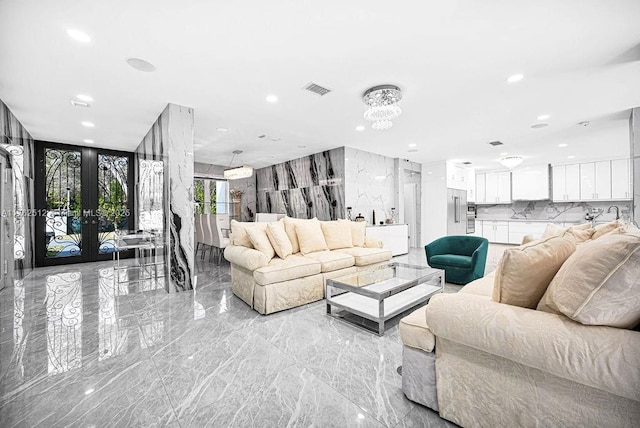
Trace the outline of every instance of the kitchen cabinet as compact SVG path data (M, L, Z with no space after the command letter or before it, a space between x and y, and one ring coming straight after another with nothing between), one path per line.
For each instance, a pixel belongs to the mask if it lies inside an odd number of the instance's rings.
M509 243L509 221L502 221L484 220L482 228L482 236L488 240L493 243Z
M580 200L586 201L589 200L611 200L611 161L600 161L580 164Z
M559 202L566 201L576 201L580 200L580 164L573 164L571 165L561 165L552 167L553 187L552 193L553 201Z
M468 190L468 182L467 184L468 177L467 168L462 167L451 162L447 162L447 187L452 189L463 190Z
M475 202L478 203L486 203L486 173L475 174L477 175L475 181L476 185L476 189Z
M484 190L484 199L482 196L477 185L476 194L476 199L483 201L481 202L477 201L477 203L485 203L489 204L496 203L511 203L511 172L492 172L483 174L485 183Z
M518 221L520 222L510 221L509 224L509 243L518 245L522 244L523 238L528 235L532 235L535 239L539 239L544 232L548 223L544 222L530 222Z
M630 160L628 159L622 159L620 160L611 160L611 199L617 200L624 199L632 199L631 187Z
M467 202L476 202L476 181L475 170L472 168L467 168Z
M530 166L513 170L511 174L511 184L512 200L545 200L550 199L550 167L547 163L543 165L538 165Z

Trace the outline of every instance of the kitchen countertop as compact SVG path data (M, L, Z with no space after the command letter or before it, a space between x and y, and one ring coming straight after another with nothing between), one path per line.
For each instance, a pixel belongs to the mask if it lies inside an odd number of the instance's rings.
M384 224L380 225L380 224L375 225L371 225L367 224L367 227L379 227L396 226L400 226L400 225L404 226L408 224L394 223L392 224Z
M572 223L579 224L587 221L586 220L580 221L581 220L575 221L558 220L550 219L481 219L477 218L476 220L481 221L499 221L518 222L522 222L529 223L533 222L542 223Z

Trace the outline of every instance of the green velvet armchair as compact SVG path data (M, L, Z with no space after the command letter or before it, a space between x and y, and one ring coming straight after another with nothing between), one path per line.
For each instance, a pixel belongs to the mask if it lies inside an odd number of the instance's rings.
M445 280L451 283L464 285L478 278L482 278L484 274L488 250L488 240L481 237L463 235L461 236L448 236L437 239L425 246L426 257L428 265L434 268L445 270Z

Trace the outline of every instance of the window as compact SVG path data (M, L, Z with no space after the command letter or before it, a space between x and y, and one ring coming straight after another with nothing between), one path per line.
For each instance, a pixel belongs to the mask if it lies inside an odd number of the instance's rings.
M228 186L227 181L221 180L201 178L194 179L194 192L195 214L219 214L228 213Z

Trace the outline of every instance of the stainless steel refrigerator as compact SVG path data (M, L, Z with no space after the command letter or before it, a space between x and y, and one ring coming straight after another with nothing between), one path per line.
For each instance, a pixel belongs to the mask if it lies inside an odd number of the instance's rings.
M467 235L467 193L465 190L447 189L448 196L447 203L447 235Z

